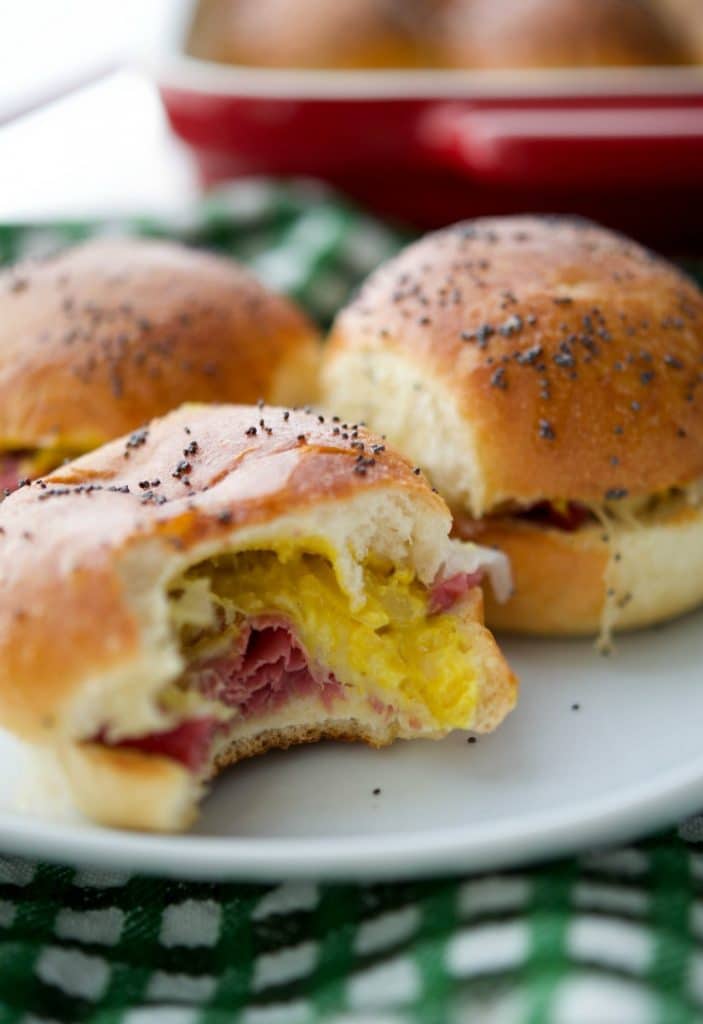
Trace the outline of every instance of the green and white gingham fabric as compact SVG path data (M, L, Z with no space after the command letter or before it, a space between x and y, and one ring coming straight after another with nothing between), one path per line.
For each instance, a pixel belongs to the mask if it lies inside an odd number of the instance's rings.
M96 235L139 234L177 239L193 246L211 249L246 262L267 284L296 298L323 324L329 323L336 310L345 302L350 293L377 264L395 252L411 236L367 216L313 179L275 184L254 178L217 190L176 219L167 222L150 218L114 221L73 221L36 225L0 225L0 264L13 262L24 257L46 255L66 245Z
M97 1024L495 1024L688 1024L703 1019L703 852L670 835L635 846L532 869L477 877L413 883L344 886L294 882L273 886L191 883L114 875L0 858L0 1022L89 1022Z
M395 884L335 885L283 881L279 886L197 883L94 872L0 856L0 1024L462 1024L703 1024L703 816L673 832L620 849L499 874ZM271 284L294 295L324 324L370 269L406 240L402 233L378 223L313 182L274 184L253 180L216 192L175 224L141 219L127 223L0 227L0 263L47 252L94 233L130 231L181 239L244 259Z

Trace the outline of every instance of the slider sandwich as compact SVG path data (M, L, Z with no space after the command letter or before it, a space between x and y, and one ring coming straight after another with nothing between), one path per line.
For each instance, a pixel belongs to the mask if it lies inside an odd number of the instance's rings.
M404 459L362 428L320 416L268 406L188 405L15 491L0 506L0 725L26 741L50 771L61 770L77 807L95 822L132 829L179 830L191 823L207 780L226 765L269 750L331 737L382 746L398 738L440 738L453 729L493 730L515 704L516 682L483 621L480 580L489 577L499 599L511 589L506 558L497 552L450 538L451 517L444 502Z
M601 634L658 623L697 606L703 598L703 293L683 272L630 240L585 221L564 218L508 217L465 222L426 236L379 269L336 320L323 371L325 405L382 433L428 474L454 513L454 534L496 547L509 555L516 583L512 599L501 605L487 595L487 622L493 627L537 634Z
M316 328L292 302L266 288L235 262L168 242L134 239L93 239L48 259L19 264L0 275L0 490L12 490L23 479L35 477L126 432L188 400L207 402L254 402L259 398L293 404L314 399L317 381L318 343Z

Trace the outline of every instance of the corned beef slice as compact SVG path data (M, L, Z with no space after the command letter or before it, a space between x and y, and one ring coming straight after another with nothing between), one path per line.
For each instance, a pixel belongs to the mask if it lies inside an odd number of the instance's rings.
M211 741L217 728L217 720L210 718L197 718L185 722L170 730L132 739L124 739L114 742L104 739L100 740L110 747L133 749L148 754L160 755L182 763L187 768L192 771L198 771L205 762Z
M205 661L191 670L192 683L208 698L238 709L244 718L277 710L291 698L306 696L317 692L326 706L330 706L334 697L342 694L343 688L331 674L311 673L305 653L297 642L288 626L279 623L260 627L250 626L245 629L236 648L229 654ZM170 730L145 736L111 741L100 736L99 741L118 748L126 748L169 757L180 762L191 770L198 770L205 762L210 745L219 724L211 716L189 720Z
M332 674L319 670L313 671L306 654L293 635L290 627L281 621L274 624L254 625L246 630L243 653L233 652L204 663L196 669L199 689L209 698L218 700L230 707L236 706L245 717L278 709L291 697L300 697L318 693L328 707L333 697L342 694L342 688Z
M0 456L0 497L5 490L12 491L16 489L18 485L20 477L20 458L16 456L7 454Z

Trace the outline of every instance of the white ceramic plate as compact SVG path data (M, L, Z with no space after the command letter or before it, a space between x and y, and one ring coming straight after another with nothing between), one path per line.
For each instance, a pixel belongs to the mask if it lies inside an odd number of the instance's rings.
M237 766L217 782L193 833L178 837L120 833L85 824L62 821L60 800L52 801L53 820L35 818L10 807L23 772L21 751L6 738L0 746L0 770L5 802L0 814L0 849L40 858L189 877L265 880L298 876L325 878L392 878L457 870L487 869L623 840L674 822L703 806L703 613L659 629L621 639L611 658L598 657L589 643L509 641L504 645L523 682L520 706L494 735L469 743L465 735L455 735L440 743L402 743L379 753L357 746L327 744L271 755Z

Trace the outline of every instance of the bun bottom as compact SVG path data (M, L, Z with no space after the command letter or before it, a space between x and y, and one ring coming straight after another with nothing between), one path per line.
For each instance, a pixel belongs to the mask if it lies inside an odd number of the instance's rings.
M186 830L197 818L199 801L204 794L206 783L177 763L164 757L144 754L134 750L107 748L98 744L85 744L70 747L62 761L69 782L72 803L80 813L92 821L103 826L141 831L174 832ZM303 724L275 726L234 740L217 754L209 772L210 781L223 770L243 760L270 752L326 740L364 743L375 748L387 746L399 738L409 738L398 722L366 722L351 718L335 718L320 716L318 720ZM424 739L440 739L443 734L423 734Z
M186 830L196 819L199 799L204 795L204 781L173 760L130 749L109 748L96 743L84 743L68 748L62 760L71 790L71 798L77 810L91 820L104 826L143 831L170 832ZM377 748L391 744L401 732L397 722L383 723L366 723L353 719L337 719L320 716L319 721L271 728L234 740L218 753L208 773L212 779L225 768L242 760L271 751L325 740L360 741Z
M643 628L672 618L703 604L703 510L679 503L666 510L648 517L639 524L591 524L572 532L543 527L515 518L485 520L478 539L482 545L495 546L509 555L515 587L512 598L500 605L486 592L486 623L491 629L546 636L593 635Z

